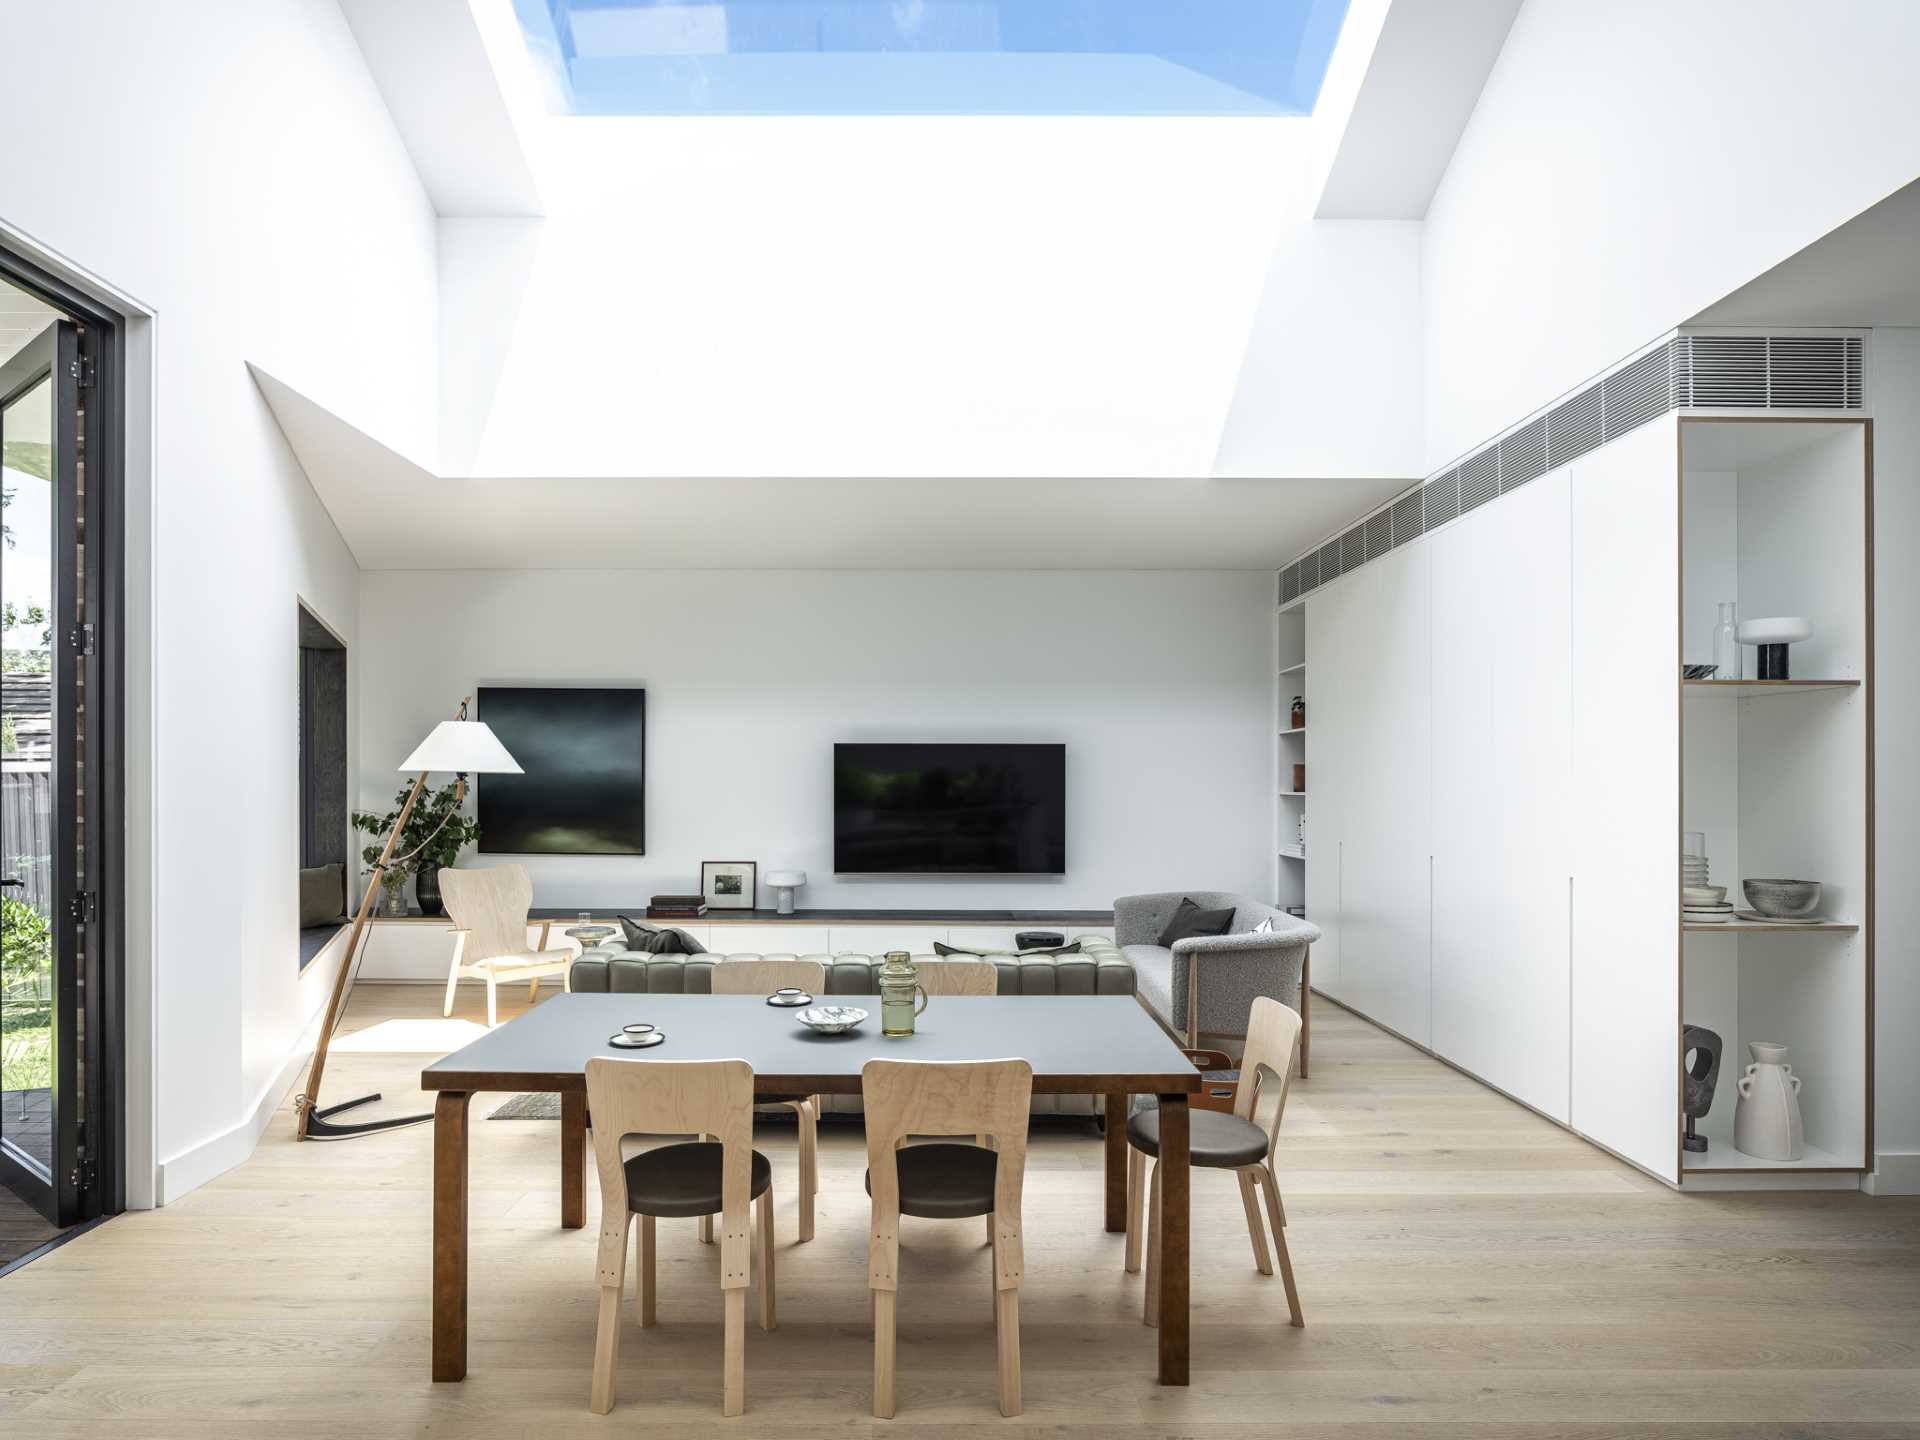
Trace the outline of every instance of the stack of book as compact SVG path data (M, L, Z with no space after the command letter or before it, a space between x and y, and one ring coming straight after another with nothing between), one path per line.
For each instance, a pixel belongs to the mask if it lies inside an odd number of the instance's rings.
M649 919L694 919L704 915L707 907L703 895L657 895L651 898L647 913Z

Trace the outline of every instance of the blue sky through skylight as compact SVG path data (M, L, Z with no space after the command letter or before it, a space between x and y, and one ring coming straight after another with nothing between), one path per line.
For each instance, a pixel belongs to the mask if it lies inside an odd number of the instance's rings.
M584 115L974 114L1297 115L1311 113L1347 8L1347 0L514 0L529 47L549 76L555 110Z

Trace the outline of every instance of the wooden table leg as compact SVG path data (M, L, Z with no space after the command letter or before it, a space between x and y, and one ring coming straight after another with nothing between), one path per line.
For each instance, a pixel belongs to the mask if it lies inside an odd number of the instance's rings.
M560 1161L561 1226L566 1229L583 1228L585 1216L585 1176L586 1096L582 1091L562 1091L561 1096Z
M1189 1333L1190 1129L1188 1096L1184 1093L1159 1096L1161 1218L1159 1286L1160 1315L1159 1336L1159 1380L1162 1385L1186 1386L1189 1382Z
M467 1368L466 1338L468 1287L468 1210L469 1092L441 1091L435 1103L432 1322L432 1379L437 1382L464 1380Z
M1303 958L1300 993L1300 1009L1301 1023L1299 1041L1299 1072L1302 1079L1309 1078L1310 1021L1310 949L1309 954Z
M1105 1208L1104 1229L1110 1233L1124 1232L1126 1226L1127 1162L1126 1126L1129 1095L1109 1092L1105 1097Z

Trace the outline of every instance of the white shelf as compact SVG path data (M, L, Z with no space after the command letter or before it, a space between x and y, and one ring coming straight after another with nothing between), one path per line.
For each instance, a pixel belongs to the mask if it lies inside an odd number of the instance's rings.
M1683 691L1688 694L1717 694L1743 698L1853 690L1860 687L1861 681L1844 679L1766 680L1731 680L1704 679L1700 680L1683 680Z
M1283 667L1278 672L1279 676L1284 676L1305 671L1307 662L1303 661Z
M1839 1156L1809 1144L1803 1145L1803 1159L1793 1162L1782 1162L1757 1158L1738 1151L1731 1143L1716 1139L1708 1152L1683 1152L1682 1170L1687 1174L1771 1172L1782 1173L1798 1171L1838 1170L1855 1171L1865 1169L1862 1165L1849 1163Z
M1277 794L1282 798L1290 799L1297 798L1302 799L1306 798L1308 792L1302 791L1281 791Z
M1278 852L1280 857L1304 862L1306 858L1305 852L1295 847L1284 847Z
M1722 922L1683 922L1683 930L1689 933L1769 933L1848 934L1857 933L1860 928L1857 923L1845 921L1824 921L1818 924L1793 924L1758 922L1733 918Z
M1300 726L1291 728L1281 729L1278 733L1282 736L1286 736L1303 735L1306 731L1306 726Z

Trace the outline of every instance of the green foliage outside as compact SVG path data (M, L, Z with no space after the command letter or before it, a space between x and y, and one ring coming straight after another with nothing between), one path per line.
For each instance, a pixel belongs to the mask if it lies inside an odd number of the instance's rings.
M30 904L7 896L0 900L0 1004L0 1087L9 1090L46 1088L51 1082L51 990L52 956L50 923Z

